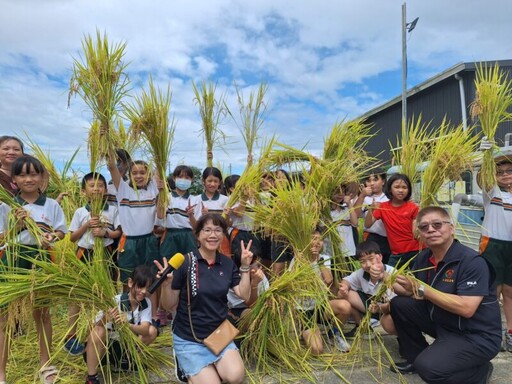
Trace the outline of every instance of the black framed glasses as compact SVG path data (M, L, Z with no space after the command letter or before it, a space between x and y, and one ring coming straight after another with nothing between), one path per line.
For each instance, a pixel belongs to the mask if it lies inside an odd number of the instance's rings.
M496 176L512 175L512 168L507 168L509 169L497 170L496 174L498 175Z
M435 222L426 223L422 223L418 225L418 229L422 232L427 232L431 225L434 230L438 230L442 228L443 224L453 224L449 221L433 221Z

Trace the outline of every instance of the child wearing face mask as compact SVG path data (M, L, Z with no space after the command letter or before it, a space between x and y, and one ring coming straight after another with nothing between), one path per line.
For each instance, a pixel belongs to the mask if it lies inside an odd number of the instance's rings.
M178 252L184 254L192 251L197 250L196 239L193 233L196 223L197 218L201 216L201 206L197 204L197 198L189 193L193 178L193 171L189 166L183 165L178 165L173 172L173 180L175 185L175 189L171 193L169 205L165 213L158 213L159 224L166 229L161 241L160 248L160 256L168 259Z

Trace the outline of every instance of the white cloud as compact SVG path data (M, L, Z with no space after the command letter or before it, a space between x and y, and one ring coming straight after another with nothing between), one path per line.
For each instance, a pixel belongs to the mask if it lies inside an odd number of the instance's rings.
M282 141L299 146L308 142L313 151L321 148L322 138L337 119L356 116L384 101L383 95L400 93L399 75L397 82L386 89L374 85L379 75L401 69L401 0L330 1L326 0L241 2L232 0L186 1L155 1L117 0L103 1L29 0L11 1L3 0L0 22L0 123L4 132L21 135L25 129L34 141L50 149L59 160L70 156L74 149L85 142L90 115L80 99L72 99L71 109L67 109L67 88L73 59L79 56L83 35L106 31L111 42L127 42L126 58L134 93L147 83L147 73L151 73L156 83L163 89L170 83L173 94L172 108L177 122L175 151L170 163L187 162L201 167L205 164L203 143L199 135L200 123L190 81L212 80L218 82L219 93L228 90L228 102L234 102L232 83L250 87L261 81L269 82L269 108L263 130L268 135L278 132ZM512 29L509 19L512 5L508 0L496 0L491 4L473 1L412 0L408 2L408 21L420 17L417 28L408 36L410 78L418 82L460 61L510 59L509 39ZM215 157L240 168L246 160L243 145L233 121L226 121L222 127L230 136L229 155L216 150ZM77 160L78 164L88 164L83 150ZM371 79L372 89L365 84Z

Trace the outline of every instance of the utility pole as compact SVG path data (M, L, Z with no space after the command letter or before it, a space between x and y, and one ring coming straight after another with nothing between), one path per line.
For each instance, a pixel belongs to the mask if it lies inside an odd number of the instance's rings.
M409 33L414 29L419 18L415 18L411 23L407 23L406 18L406 3L403 3L402 8L402 126L405 127L404 132L407 132L407 67L407 48L406 37L408 31Z

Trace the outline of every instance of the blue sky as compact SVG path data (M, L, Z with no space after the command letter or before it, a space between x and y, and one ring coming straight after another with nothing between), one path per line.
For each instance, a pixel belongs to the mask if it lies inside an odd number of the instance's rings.
M173 97L171 108L177 121L174 149L170 162L171 168L182 162L204 168L205 150L199 131L201 122L193 98L191 81L215 81L220 94L225 92L229 106L236 108L233 81L237 83L246 95L261 82L268 83L267 101L269 108L261 133L262 138L276 134L282 142L307 149L316 154L321 151L323 138L338 119L356 117L401 93L401 0L339 0L267 1L245 2L230 0L165 1L119 0L0 0L0 133L24 136L24 132L50 153L57 165L68 158L79 145L83 148L76 160L75 169L88 170L85 142L91 115L80 99L75 98L67 109L67 94L73 59L79 56L83 34L94 34L97 28L107 33L112 42L127 42L126 58L134 95L146 84L149 73L161 87L171 86ZM407 2L408 21L420 17L416 29L408 36L409 88L457 63L465 61L511 59L510 47L512 2L505 0L486 2L475 0L418 0ZM228 143L215 150L215 160L224 169L243 170L246 154L241 137L234 123L227 118L220 127L229 137Z

